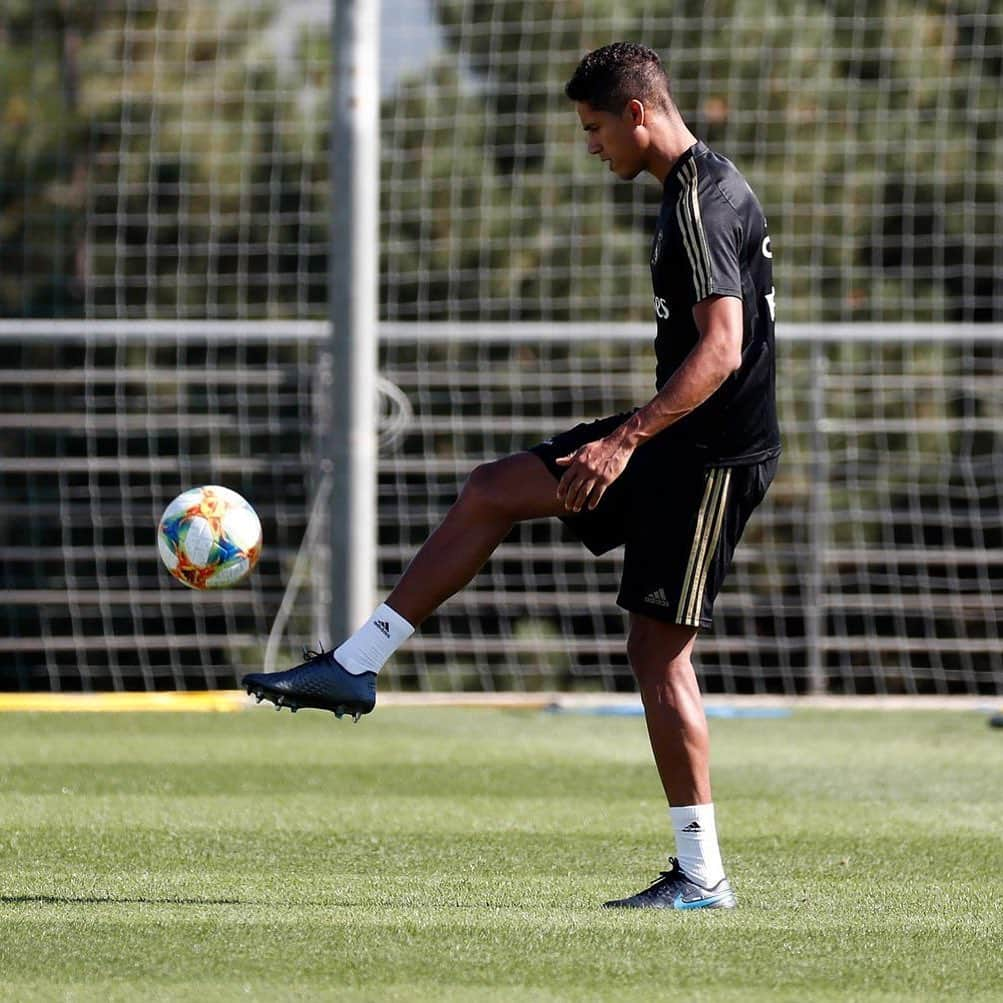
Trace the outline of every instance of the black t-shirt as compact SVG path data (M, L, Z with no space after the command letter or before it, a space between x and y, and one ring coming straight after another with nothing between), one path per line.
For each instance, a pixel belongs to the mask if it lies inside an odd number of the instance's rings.
M667 177L651 254L651 269L657 330L655 349L657 362L656 385L660 390L694 347L700 335L693 316L693 306L713 294L740 297L743 305L742 365L702 404L663 432L674 444L692 449L710 462L722 465L754 463L778 454L781 450L775 398L774 294L772 275L772 253L764 212L747 182L730 162L699 141L680 157Z

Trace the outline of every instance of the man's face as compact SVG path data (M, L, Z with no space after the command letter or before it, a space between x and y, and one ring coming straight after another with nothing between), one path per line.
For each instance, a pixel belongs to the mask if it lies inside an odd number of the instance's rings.
M644 169L643 156L643 147L640 142L637 102L629 103L620 114L595 109L586 102L576 102L576 109L588 140L588 152L601 158L618 177L624 180L632 180Z

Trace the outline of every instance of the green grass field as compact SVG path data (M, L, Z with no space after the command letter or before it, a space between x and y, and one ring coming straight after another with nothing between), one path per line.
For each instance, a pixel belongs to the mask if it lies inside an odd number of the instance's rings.
M485 710L382 709L355 728L321 713L276 714L263 710L234 715L3 715L0 722L0 997L13 1000L258 999L435 1000L1000 1000L1003 990L1003 736L973 712L797 712L788 720L713 720L715 791L723 851L741 908L728 913L608 913L596 908L605 898L635 891L655 876L672 844L641 720Z

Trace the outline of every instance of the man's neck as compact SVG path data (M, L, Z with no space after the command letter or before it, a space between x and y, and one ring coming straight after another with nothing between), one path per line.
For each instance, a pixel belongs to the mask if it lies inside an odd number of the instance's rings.
M664 185L665 180L680 157L697 142L697 138L692 134L681 118L665 118L649 127L652 135L648 161L645 169Z

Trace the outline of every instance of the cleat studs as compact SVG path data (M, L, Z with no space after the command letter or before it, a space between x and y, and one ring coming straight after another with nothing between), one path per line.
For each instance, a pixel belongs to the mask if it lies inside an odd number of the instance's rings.
M357 711L352 714L354 724L358 724L362 716L361 712Z
M260 690L255 693L256 703L260 704L264 698L263 694Z
M281 711L283 705L280 700L275 702L275 709L277 712Z
M291 713L295 714L298 710L299 709L298 705L293 704L289 704L291 705L288 705L291 712Z

